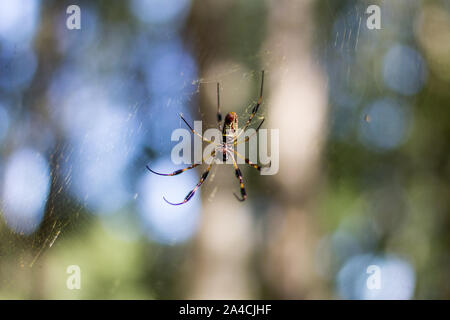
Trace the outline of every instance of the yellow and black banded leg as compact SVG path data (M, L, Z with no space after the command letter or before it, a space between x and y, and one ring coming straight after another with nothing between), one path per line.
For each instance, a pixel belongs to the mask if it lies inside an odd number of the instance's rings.
M245 162L252 167L258 170L258 171L262 171L261 170L262 167L259 165L255 164L251 162L250 162L248 158L245 158Z
M258 170L259 171L261 171L262 168L266 168L271 166L271 163L270 163L267 165L261 166L257 164L253 163L247 158L243 156L235 150L233 150L236 155L245 161L245 163Z
M190 166L183 169L180 169L175 171L171 173L166 174L157 172L153 170L147 165L146 166L147 169L151 172L158 175L163 176L172 176L180 174L186 171L194 168L200 165L201 164L194 164ZM210 157L214 157L215 155L215 150L213 150L210 155ZM204 158L201 159L205 162L207 160Z
M173 205L181 205L187 202L192 198L195 193L201 186L208 176L209 173L213 164L213 161L208 167L207 169L202 175L199 182L198 183L187 195L183 201L179 203L173 203L169 202L164 196L163 198L168 204Z
M253 133L249 136L248 136L243 140L239 141L235 140L234 143L234 145L237 145L243 143L248 142L250 138L257 134L260 128L264 122L265 120L264 116L262 119L262 120L256 129L254 133Z
M222 131L221 129L222 115L220 111L220 85L221 84L217 83L217 120L218 130L221 131Z
M240 190L242 198L240 198L234 193L233 193L238 200L241 201L245 201L247 197L247 196L243 181L242 174L236 162L233 157L233 165L235 169L236 178L238 178L240 185Z
M172 176L180 174L188 170L196 167L201 164L194 164L190 166L183 169L177 170L171 173L167 174L157 172L153 170L147 165L146 166L147 169L151 172L158 175L165 176Z
M214 142L205 138L199 133L194 130L184 118L181 113L179 115L184 122L189 128L192 133L195 134L201 138L202 138L202 140L207 142L210 143L214 144Z
M249 125L257 112L262 102L263 93L264 75L264 70L262 70L261 86L260 91L260 95L255 106L253 107L252 112L249 117L249 118L243 128L239 135L243 133Z

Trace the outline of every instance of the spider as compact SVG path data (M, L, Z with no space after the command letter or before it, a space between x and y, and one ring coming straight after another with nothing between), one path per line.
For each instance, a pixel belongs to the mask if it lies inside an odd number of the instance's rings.
M261 73L261 80L260 95L250 114L249 118L242 129L238 129L238 115L234 112L229 112L226 116L222 126L222 115L220 111L220 84L217 82L217 124L218 128L222 133L223 139L222 143L216 143L205 138L199 133L194 130L180 113L180 117L188 127L192 133L200 137L203 141L217 145L215 149L210 155L212 157L219 156L224 162L231 158L235 171L236 178L239 180L240 186L241 198L234 193L235 197L240 201L246 201L247 195L243 181L242 174L236 162L234 155L235 155L245 160L245 163L261 172L262 166L251 162L245 157L240 154L233 147L240 143L249 141L250 137L258 132L265 119L263 117L256 130L253 134L240 141L236 140L243 133L250 124L262 102L264 78L264 69ZM182 202L176 203L169 202L164 196L163 198L169 205L180 205L184 204L190 200L205 181L215 161L212 161L206 170L202 175L198 183L187 195ZM146 168L152 173L163 176L174 176L196 167L201 164L194 164L190 166L167 174L157 172L153 170L147 165Z

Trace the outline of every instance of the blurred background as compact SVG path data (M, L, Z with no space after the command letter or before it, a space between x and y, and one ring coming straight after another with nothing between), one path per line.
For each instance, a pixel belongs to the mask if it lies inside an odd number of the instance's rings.
M450 1L405 0L387 1L149 0L109 1L3 0L0 5L0 299L411 299L450 298L449 272L450 268L450 149ZM203 129L216 126L216 81L221 83L222 112L237 111L243 124L257 98L262 68L266 71L264 102L257 117L265 116L264 128L280 129L280 170L275 176L261 176L254 170L241 165L248 194L247 202L237 202L232 193L240 190L231 165L216 166L199 192L184 206L172 207L163 201L162 196L180 202L198 181L204 166L174 177L155 176L146 170L147 163L156 171L170 172L181 168L170 161L172 130L185 127L177 113L183 113L189 122L203 120ZM81 30L66 28L67 6L74 4L81 8ZM381 30L368 29L366 8L373 3L381 8ZM81 290L69 290L66 285L69 265L81 267ZM380 287L374 291L367 286L369 265L379 267Z

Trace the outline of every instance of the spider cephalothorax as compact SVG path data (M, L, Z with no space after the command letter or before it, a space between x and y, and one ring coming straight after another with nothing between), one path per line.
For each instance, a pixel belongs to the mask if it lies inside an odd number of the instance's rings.
M238 115L234 112L229 112L226 116L222 127L221 129L222 120L222 116L220 112L220 106L219 83L217 83L217 121L218 127L222 132L223 138L222 143L213 142L203 137L200 133L196 132L180 114L181 118L193 133L199 136L205 141L216 145L216 149L209 156L222 158L224 162L231 158L235 171L236 178L239 180L242 199L235 194L239 201L244 201L247 197L241 172L236 162L234 155L235 155L245 160L245 163L260 171L262 167L249 161L250 160L237 152L234 147L238 144L249 140L249 136L239 142L237 139L248 127L258 110L258 109L262 102L263 85L264 77L264 70L262 73L260 95L250 114L249 118L242 129L239 132L238 123ZM202 175L197 185L190 191L182 202L178 203L171 203L164 198L165 201L172 205L180 205L189 201L197 190L203 183L206 179L214 162L213 160L209 165L207 169ZM147 166L147 169L153 173L165 176L172 176L180 174L199 165L200 164L194 164L186 168L178 170L168 174L159 173L154 171ZM264 117L256 129L255 135L264 121Z

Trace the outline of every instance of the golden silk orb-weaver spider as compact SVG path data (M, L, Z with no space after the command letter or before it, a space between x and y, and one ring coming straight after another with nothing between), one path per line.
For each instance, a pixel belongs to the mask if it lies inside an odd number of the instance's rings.
M234 167L236 177L239 181L240 186L241 198L234 193L234 194L239 201L244 201L248 197L244 186L242 174L236 162L235 155L245 160L245 163L261 172L262 166L251 162L248 159L237 152L234 147L240 143L249 141L250 136L238 141L239 136L247 129L258 110L262 102L264 78L264 70L261 73L261 84L259 97L253 108L249 118L242 129L238 129L238 115L234 112L228 112L222 125L222 115L220 111L220 86L217 82L217 125L222 134L223 139L221 143L217 143L207 139L193 129L180 113L180 117L188 127L192 133L200 137L205 142L216 145L214 150L210 156L213 157L219 156L224 162L230 159ZM169 202L164 196L163 199L171 205L180 205L189 201L205 181L215 161L212 161L206 170L202 175L198 183L187 195L182 202L176 203ZM152 173L163 176L174 176L196 167L201 164L194 164L190 166L167 174L157 172L153 170L147 165L146 168ZM253 135L257 133L264 121L263 117Z

